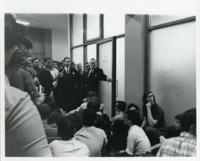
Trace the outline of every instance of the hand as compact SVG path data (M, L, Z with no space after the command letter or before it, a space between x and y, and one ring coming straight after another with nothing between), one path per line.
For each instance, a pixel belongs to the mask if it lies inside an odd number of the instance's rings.
M159 137L160 143L162 143L167 139L163 136L161 136Z
M146 105L147 109L150 109L152 104L150 103L152 102L147 102Z

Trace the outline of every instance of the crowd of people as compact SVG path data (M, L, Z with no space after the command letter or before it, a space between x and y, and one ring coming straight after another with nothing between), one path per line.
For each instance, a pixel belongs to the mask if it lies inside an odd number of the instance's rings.
M115 107L115 115L111 118L106 114L104 105L100 100L98 95L99 83L100 80L111 82L112 80L105 75L102 69L96 67L96 60L92 58L89 63L85 64L85 70L82 69L82 64L75 64L70 58L66 57L60 62L54 61L50 58L32 58L31 51L33 47L32 43L27 39L22 27L17 24L14 17L9 14L5 14L5 59L6 83L5 87L6 141L5 156L55 156L53 157L76 156L94 157L105 156L172 156L196 156L196 109L194 108L185 111L175 116L175 124L171 126L165 126L165 117L163 109L157 103L154 93L149 91L144 93L143 98L143 107L141 108L133 103L128 104L124 101L118 100Z

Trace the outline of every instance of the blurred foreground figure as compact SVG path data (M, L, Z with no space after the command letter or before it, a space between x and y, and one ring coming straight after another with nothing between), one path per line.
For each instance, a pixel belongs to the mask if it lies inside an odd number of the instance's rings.
M44 130L40 116L36 107L31 100L30 96L26 93L22 91L10 86L10 85L8 80L6 76L5 91L5 129L6 141L5 139L6 145L5 150L6 156L29 156L33 157L46 156L52 156L51 152L49 148ZM5 18L5 69L7 69L9 62L12 57L17 45L22 40L23 34L19 32L19 27L16 22L12 15L6 13Z

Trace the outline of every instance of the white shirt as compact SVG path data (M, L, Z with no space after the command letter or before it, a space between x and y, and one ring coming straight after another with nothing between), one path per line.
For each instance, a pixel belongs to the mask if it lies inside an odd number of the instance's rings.
M88 147L90 151L90 156L100 156L101 154L101 150L103 146L103 145L107 144L107 138L105 132L101 129L97 128L93 126L89 127L83 127L75 134L75 138L83 143L85 143Z
M54 81L56 78L57 78L59 73L57 69L56 68L52 68L54 69L50 70L51 75L52 75Z
M126 152L131 155L138 155L143 153L148 150L151 146L150 142L143 129L140 127L136 125L134 125L129 129L128 133L127 142Z
M5 150L6 152L6 156L29 156L34 157L41 156L39 157L46 156L50 156L52 155L47 141L45 133L39 113L36 107L31 100L29 95L26 93L22 91L10 86L8 81L6 81L5 92L5 119L6 127L5 125L6 141L6 146Z
M85 157L89 156L90 153L88 147L83 143L82 143L74 138L70 139L72 140L54 140L54 141L50 143L50 149L52 150L53 156L58 157L64 157L69 156L76 157L85 156Z

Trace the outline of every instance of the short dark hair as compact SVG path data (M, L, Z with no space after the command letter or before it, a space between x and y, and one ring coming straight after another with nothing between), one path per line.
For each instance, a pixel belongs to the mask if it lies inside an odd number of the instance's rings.
M127 111L126 115L127 113L127 118L129 121L130 119L133 125L135 124L139 126L140 126L141 122L140 114L139 111L135 110L131 110Z
M174 118L179 121L180 121L182 117L182 113L180 114L175 115L175 117Z
M117 105L118 103L117 108L121 111L125 111L126 109L126 102L124 101L116 101Z
M83 113L83 125L89 127L89 126L93 126L95 122L96 116L96 112L92 109L88 109L88 108L84 110Z
M182 114L180 122L182 130L188 132L189 132L191 125L193 125L196 129L196 109L194 108L187 110Z
M139 111L139 106L133 103L130 103L128 106L128 110L131 110L133 106L135 109L135 110Z
M100 107L100 101L98 97L91 97L91 99L89 99L87 104L87 108L90 109L94 110L95 112L99 111Z
M154 95L153 96L154 103L156 103L156 101L154 93L151 91L146 91L145 93L144 91L143 98L143 102L146 103L147 96L150 94Z
M87 94L87 97L96 97L97 95L97 93L96 92L91 90L91 92L90 90Z
M57 125L58 127L58 136L60 136L62 140L68 140L72 138L73 138L75 130L75 128L73 127L70 119L66 117L65 117L61 118L61 119Z

